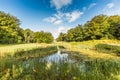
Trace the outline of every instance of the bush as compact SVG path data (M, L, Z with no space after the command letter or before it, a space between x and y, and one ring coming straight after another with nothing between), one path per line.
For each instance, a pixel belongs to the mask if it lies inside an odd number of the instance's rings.
M118 53L120 54L120 46L116 45L104 44L97 44L96 46L95 44L95 48L97 51L104 52L115 53L119 54Z

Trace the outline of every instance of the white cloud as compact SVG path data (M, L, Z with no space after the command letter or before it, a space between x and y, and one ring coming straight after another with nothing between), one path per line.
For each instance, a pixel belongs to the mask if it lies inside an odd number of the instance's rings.
M120 9L118 7L117 9L113 9L104 11L103 14L105 14L109 16L114 15L120 15Z
M58 26L57 32L60 33L61 32L66 33L68 29L71 29L69 28L64 26L60 26L59 28Z
M72 0L52 0L50 1L51 5L56 7L56 9L61 9L63 7L72 3Z
M118 4L120 3L115 3L111 2L113 3L108 3L100 13L110 16L113 15L120 15L120 9Z
M62 20L57 20L53 23L57 25L58 25L62 23Z
M69 22L70 23L75 21L81 17L82 14L83 16L83 12L77 11L79 10L75 10L72 12L65 13L59 12L58 12L55 14L54 14L51 16L47 18L43 19L43 21L49 22L54 24L57 25L62 24L64 22Z
M55 13L54 15L57 19L61 19L64 15L64 13L60 12L59 10L56 15Z
M52 33L55 39L56 38L57 38L60 33L63 32L61 33L65 33L72 27L68 26L59 26L56 30L52 32Z
M50 17L43 19L43 21L55 24L56 25L58 25L62 23L63 21L56 18L58 17L53 16L54 17Z
M96 7L96 3L91 3L88 8L89 9L93 8L95 5Z
M109 9L114 7L114 3L108 3L107 5L107 9L108 7Z
M77 20L79 17L80 19L80 16L84 13L79 11L74 11L71 13L65 13L66 17L68 20L68 22L73 22Z
M57 20L56 19L55 17L49 17L42 20L48 22L52 23Z
M88 7L83 7L82 9L84 13L86 10L89 10L97 5L96 3L91 3Z

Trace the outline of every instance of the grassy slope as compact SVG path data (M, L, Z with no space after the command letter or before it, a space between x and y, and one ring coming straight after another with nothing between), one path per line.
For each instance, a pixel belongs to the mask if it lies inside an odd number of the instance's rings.
M19 64L22 62L23 63L25 61L29 60L33 58L44 57L44 56L52 54L56 52L57 51L57 47L53 44L45 44L41 43L43 44L22 44L8 45L0 46L0 53L1 51L0 56L0 77L3 76L4 72L5 74L7 70L11 68L11 66ZM0 80L4 80L5 79L0 79ZM8 55L10 56L5 56Z
M54 44L47 44L43 43L41 44L35 43L32 43L28 44L21 44L7 45L0 45L0 56L4 56L8 54L10 55L14 55L14 53L22 51L27 51L32 50L38 48L44 48L50 46L54 46Z
M96 51L94 48L95 45L101 43L111 44L120 45L120 41L116 40L91 40L91 41L77 42L68 42L70 43L66 42L58 42L57 44L65 47L66 48L68 49L66 50L72 51L76 51L83 55L87 56L94 59L95 58L101 58L103 59L116 58L114 59L118 58L119 59L119 57L117 57L118 56L112 54L108 54Z

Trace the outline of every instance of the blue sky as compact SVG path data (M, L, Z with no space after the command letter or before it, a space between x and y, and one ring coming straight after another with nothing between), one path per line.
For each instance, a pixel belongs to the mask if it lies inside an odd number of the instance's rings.
M57 37L60 32L65 32L69 29L78 25L79 24L83 24L87 21L89 20L94 16L101 14L105 14L109 16L112 15L120 15L120 0L0 0L0 11L5 11L3 12L9 13L15 16L20 19L21 23L20 27L21 27L24 29L29 28L34 31L40 31L42 30L51 32L55 38Z

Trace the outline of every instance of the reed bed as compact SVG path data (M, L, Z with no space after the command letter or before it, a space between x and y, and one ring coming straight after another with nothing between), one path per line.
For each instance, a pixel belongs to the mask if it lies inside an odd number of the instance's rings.
M7 46L1 46L0 49L1 50L5 51L3 52L1 53L5 55L0 57L0 80L120 80L120 57L113 54L109 54L105 52L101 52L96 50L94 45L106 43L107 44L114 44L119 46L120 45L120 41L114 40L92 40L94 41L78 42L73 42L69 43L65 42L60 42L53 44L23 44ZM73 62L63 61L64 60L57 62L56 61L50 62L43 60L39 59L44 57L50 55L54 53L58 50L58 47L55 46L57 45L65 49L65 52L69 54L71 59L71 57L78 61L77 62ZM4 49L6 49L6 51L3 50ZM12 54L12 51L13 52L15 53ZM10 54L10 55L6 55L6 54Z
M32 50L38 48L44 48L50 46L54 46L54 44L50 44L40 43L42 44L36 43L31 43L27 44L21 44L7 45L2 45L4 46L0 45L0 56L4 56L9 55L13 56L15 52L16 53L22 51L27 51Z
M6 74L5 72L1 78L1 80L119 80L120 78L120 60L95 60L87 62L84 61L83 63L69 63L65 61L61 61L58 63L52 62L40 61L36 59L37 60L31 60L29 61L29 65L25 64L25 62L20 62L12 66L11 68L7 69Z

